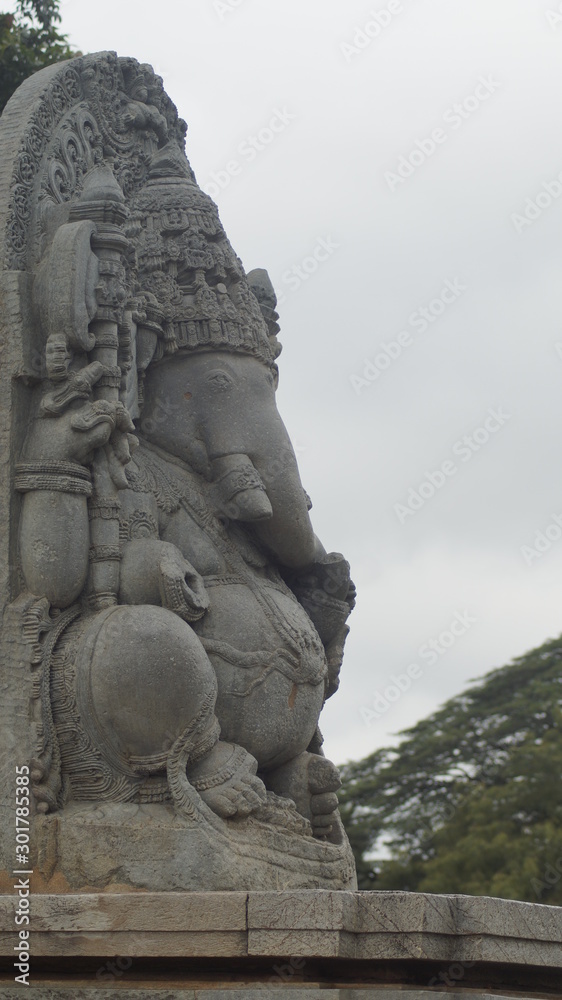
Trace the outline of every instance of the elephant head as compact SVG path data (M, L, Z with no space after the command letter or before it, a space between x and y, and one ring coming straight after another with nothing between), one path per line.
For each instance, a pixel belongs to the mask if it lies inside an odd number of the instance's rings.
M277 409L275 395L277 380L277 367L249 354L219 351L180 352L150 368L146 375L144 405L141 431L148 440L182 460L215 485L218 507L231 519L253 524L256 534L283 566L298 570L305 569L320 558L324 551L313 530L308 512L308 500L301 483L296 459L288 434Z
M170 142L152 157L149 181L133 201L128 233L134 246L145 319L139 314L136 341L137 368L142 385L141 433L159 447L189 464L195 471L214 484L218 508L231 519L253 524L255 532L281 565L298 571L310 567L324 552L313 531L293 449L274 402L277 379L276 358L280 351L275 293L266 272L260 268L246 275L224 232L214 203L197 185L184 154Z

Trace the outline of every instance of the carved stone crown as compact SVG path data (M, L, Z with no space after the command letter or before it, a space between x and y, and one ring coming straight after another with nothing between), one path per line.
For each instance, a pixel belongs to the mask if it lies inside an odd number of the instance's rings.
M179 350L199 351L220 349L250 354L271 365L281 350L275 334L271 335L258 301L222 227L215 204L198 186L185 155L175 142L170 142L152 156L148 182L130 201L130 215L126 232L136 252L138 290L153 312L155 304L160 313L160 322L152 329L157 332L158 340L153 361Z
M211 199L199 188L184 151L186 126L151 67L109 52L83 56L50 68L39 78L29 78L9 102L2 117L9 148L0 169L10 196L0 206L0 271L25 272L33 287L33 309L25 318L24 355L19 370L31 383L49 374L45 356L59 337L73 356L73 368L81 368L95 344L89 327L94 314L118 324L115 344L123 378L122 398L136 416L142 403L143 381L147 366L178 350L201 351L220 349L251 354L271 366L280 352L273 301L254 285L230 245ZM100 239L108 245L100 257ZM118 379L117 370L103 377ZM110 244L118 255L112 260Z

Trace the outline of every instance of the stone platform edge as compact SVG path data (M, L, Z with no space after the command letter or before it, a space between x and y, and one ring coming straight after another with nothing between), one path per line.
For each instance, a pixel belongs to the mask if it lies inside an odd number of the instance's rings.
M39 894L30 896L29 923L31 953L36 957L77 957L119 955L150 958L259 958L284 955L297 957L375 961L416 960L513 964L562 970L562 908L495 898L398 892L303 890L259 892L149 892L62 894L56 895ZM20 927L16 925L17 893L0 896L0 958L12 958Z

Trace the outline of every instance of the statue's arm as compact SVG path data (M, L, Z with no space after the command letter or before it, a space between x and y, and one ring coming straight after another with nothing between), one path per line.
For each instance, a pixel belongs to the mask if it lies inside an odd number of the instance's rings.
M54 489L47 489L42 485L29 487L29 481L23 487L30 490L24 496L20 527L20 551L23 574L27 588L35 595L46 598L54 607L65 608L77 600L85 585L88 571L89 533L87 506L87 495L67 491L68 478L63 486L56 485ZM53 481L60 480L60 474L49 472L49 476ZM36 473L37 479L47 478L42 470ZM39 471L45 467L42 462L36 466Z
M107 443L119 420L119 408L103 402L87 402L53 416L39 416L30 426L20 462L16 466L15 487L23 496L19 536L21 564L26 585L33 594L47 598L54 607L63 608L73 603L79 596L86 582L88 572L90 539L87 501L92 492L92 478L89 468L97 452Z

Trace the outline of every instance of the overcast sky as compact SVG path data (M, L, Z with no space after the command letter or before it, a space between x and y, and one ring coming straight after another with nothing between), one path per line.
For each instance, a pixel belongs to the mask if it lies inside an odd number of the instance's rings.
M187 152L199 182L217 201L223 224L246 268L267 267L281 301L280 409L295 445L317 532L328 550L341 550L350 561L359 593L338 695L327 705L322 719L327 754L338 762L365 755L463 689L470 681L562 631L562 281L562 7L557 0L374 0L158 0L62 0L62 29L82 52L110 49L152 64L189 126Z

